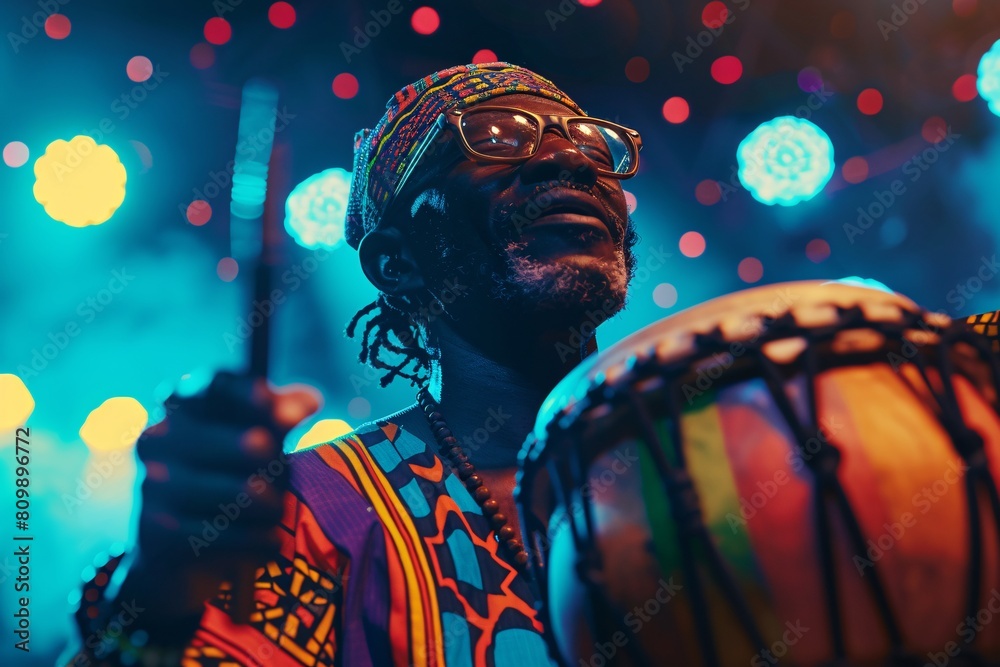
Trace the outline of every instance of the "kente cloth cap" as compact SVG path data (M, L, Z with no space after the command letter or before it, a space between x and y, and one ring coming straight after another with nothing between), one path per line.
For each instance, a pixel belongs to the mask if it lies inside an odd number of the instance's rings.
M353 173L347 208L345 236L349 245L357 249L363 237L379 226L397 184L415 155L416 150L441 113L454 108L462 108L505 94L530 94L545 97L564 104L580 115L586 115L582 109L549 80L525 68L504 62L456 66L433 73L407 86L395 94L387 103L387 111L374 128L362 130L355 134Z

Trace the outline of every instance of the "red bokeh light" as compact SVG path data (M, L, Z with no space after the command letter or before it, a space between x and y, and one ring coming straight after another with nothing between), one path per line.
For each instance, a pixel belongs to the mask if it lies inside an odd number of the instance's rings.
M226 282L231 282L237 277L239 270L238 264L234 258L230 257L225 257L220 259L217 265L217 274L219 278Z
M60 40L65 39L71 33L71 22L65 15L59 14L52 14L44 21L44 29L47 36L53 39Z
M719 83L727 85L734 83L739 80L743 72L743 65L739 58L732 56L722 56L713 62L711 68L711 75L713 79Z
M978 0L953 0L953 11L958 16L965 17L969 17L975 14L978 9Z
M153 66L150 60L143 56L135 56L128 61L126 67L126 71L128 78L135 82L142 82L148 80L153 72Z
M201 226L205 224L210 220L212 212L211 206L207 201L201 200L195 200L188 205L186 212L186 217L189 223L196 226Z
M857 107L861 113L868 115L874 115L880 112L883 107L883 96L877 89L869 88L864 90L858 95L857 102Z
M231 25L224 19L220 17L213 17L206 22L203 30L205 38L210 44L218 45L222 45L228 42L232 35Z
M287 29L294 25L296 18L296 13L294 7L287 2L280 1L272 4L268 11L268 18L272 25L280 29Z
M206 69L212 66L215 61L215 55L214 48L209 44L203 42L199 42L192 47L189 54L189 58L192 65L198 69Z
M713 29L717 29L723 26L729 15L729 11L725 3L718 0L714 0L706 5L702 12L702 23L708 28Z
M961 102L968 102L974 99L978 95L977 86L977 76L974 74L965 74L956 79L952 87L952 93L955 99Z
M648 60L640 56L636 56L629 59L625 67L625 74L627 79L634 83L640 83L644 81L648 78L650 71L650 66Z
M842 167L842 174L845 181L854 184L860 183L867 179L869 174L869 165L867 161L864 157L857 156L847 159Z
M699 182L695 189L695 196L698 202L707 206L713 205L719 202L721 198L721 188L718 182L712 179L707 179Z
M819 263L830 257L831 250L828 242L823 239L816 238L812 240L807 244L805 252L808 259L815 263Z
M689 231L682 235L679 241L679 247L680 251L685 257L694 258L698 257L704 253L706 246L706 242L702 234L694 231Z
M763 277L763 266L759 259L752 257L748 257L740 261L738 268L738 275L743 282L752 283L758 282Z
M471 62L474 64L479 64L495 62L499 61L497 54L493 51L489 49L481 49L474 54Z
M602 0L575 0L582 6L589 7L593 7L599 5Z
M359 87L359 83L357 79L353 74L347 73L341 73L334 78L332 86L333 93L338 97L344 99L348 99L352 98L358 93Z
M948 134L948 126L946 121L940 116L934 116L927 119L924 123L921 129L921 135L923 139L929 143L938 143Z
M690 109L688 103L684 98L675 96L668 99L664 104L662 110L662 114L667 121L674 124L682 123L687 120L690 114Z
M438 12L430 7L424 6L415 10L411 18L411 26L418 34L429 35L435 32L438 28L440 24L440 18Z

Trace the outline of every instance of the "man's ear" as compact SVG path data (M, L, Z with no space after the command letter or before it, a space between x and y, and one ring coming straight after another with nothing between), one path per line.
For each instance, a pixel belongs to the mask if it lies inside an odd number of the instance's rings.
M414 258L409 245L400 231L394 227L388 226L381 229L373 230L362 239L358 249L362 269L369 281L380 291L393 296L401 296L425 287L424 279Z

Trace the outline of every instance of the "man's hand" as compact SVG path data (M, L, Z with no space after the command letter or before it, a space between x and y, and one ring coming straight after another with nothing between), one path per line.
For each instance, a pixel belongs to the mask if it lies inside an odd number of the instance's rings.
M301 385L278 392L263 380L227 373L218 373L206 390L188 398L174 394L168 402L170 410L166 419L150 427L140 439L136 450L146 469L138 529L138 550L118 598L139 597L150 616L141 625L165 644L184 640L194 628L206 599L215 596L222 581L231 580L237 570L261 566L277 554L278 534L288 473L281 445L288 431L319 408L318 393Z

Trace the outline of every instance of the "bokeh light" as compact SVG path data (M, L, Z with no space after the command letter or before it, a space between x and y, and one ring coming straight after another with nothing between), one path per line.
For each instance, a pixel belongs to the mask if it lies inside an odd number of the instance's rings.
M688 231L682 235L679 241L679 250L685 257L694 258L701 256L704 252L706 248L706 241L701 233L694 231Z
M347 73L341 73L336 76L333 81L332 86L333 93L338 97L342 99L350 99L357 95L359 88L359 84L357 79L353 74Z
M493 62L498 62L498 55L493 51L489 49L480 49L474 54L471 62L474 64L481 64Z
M350 401L349 402L347 408L349 416L355 419L364 419L370 416L372 410L370 401L362 396L357 396Z
M921 129L921 135L923 139L929 143L938 143L947 136L948 128L947 122L941 116L932 116L925 121Z
M857 22L854 12L847 10L843 10L835 13L831 19L830 26L830 34L837 39L848 39L854 36L857 26Z
M195 200L189 204L186 210L186 218L189 223L196 226L201 226L205 224L211 219L212 211L210 204L206 201L202 200Z
M588 7L594 7L600 4L602 0L576 0L581 6Z
M831 251L829 244L826 240L817 238L812 240L807 243L805 251L807 258L814 263L820 263L830 257Z
M69 141L57 140L48 145L45 152L34 164L35 181L33 192L35 199L42 205L49 216L56 220L75 227L100 224L108 220L123 203L125 196L127 175L118 155L110 146L97 144L91 136L79 135Z
M639 56L634 56L627 61L625 68L625 74L627 79L634 83L640 83L644 81L648 78L650 71L650 65L646 58Z
M137 441L148 421L148 413L138 401L130 397L116 397L105 400L99 407L90 412L79 432L81 438L92 452L108 452L128 449Z
M300 245L308 249L333 248L340 244L344 238L344 228L352 173L340 168L331 168L309 177L297 185L287 197L285 211L285 227L290 236Z
M894 291L882 282L872 279L855 276L849 276L822 284L830 284L835 283L851 285L878 290L892 294Z
M702 23L708 28L717 30L723 26L729 15L729 10L724 2L718 0L714 0L705 5L702 11Z
M340 419L323 419L314 424L308 431L301 436L295 446L294 451L305 449L317 445L324 444L349 433L355 429L347 422Z
M714 61L711 66L711 75L714 80L721 84L729 85L739 80L743 72L743 65L739 58L735 56L722 56Z
M717 181L712 179L705 179L698 183L695 189L695 196L697 201L703 205L710 206L719 202L722 194L721 187Z
M214 48L210 44L203 42L199 42L192 47L189 53L189 58L192 65L198 69L206 69L212 66L215 61L215 53Z
M416 8L411 18L411 25L414 31L422 35L429 35L434 33L440 26L440 18L438 12L434 9L427 6Z
M737 272L740 279L747 283L754 283L759 281L763 276L763 266L759 259L752 257L747 257L740 261L737 268Z
M688 118L690 114L690 109L687 101L681 97L676 96L668 99L664 104L662 110L663 117L669 122L675 124L679 124L685 122Z
M875 115L881 111L884 103L882 94L876 89L872 88L867 88L858 95L857 102L857 107L862 114L869 115Z
M654 288L653 293L653 299L655 304L661 308L670 308L677 304L678 294L675 286L669 283L661 283Z
M890 216L879 228L879 237L884 248L893 248L898 246L905 240L908 235L908 227L904 219L898 216Z
M219 278L225 282L232 282L238 276L239 268L237 261L231 257L223 257L217 264L216 271Z
M754 198L765 204L790 206L812 198L822 190L834 173L834 152L832 142L826 133L810 121L790 116L783 116L761 124L742 141L737 149L738 175L741 182Z
M869 165L867 161L864 157L856 156L846 160L842 167L842 174L845 181L854 184L860 183L867 179L869 174Z
M294 7L287 2L280 1L274 3L269 7L268 14L268 18L271 24L277 28L282 29L287 29L293 26L296 20L296 13Z
M637 207L637 199L635 195L631 192L626 190L622 192L624 192L627 208L629 214L633 213Z
M797 76L797 86L804 92L812 93L822 89L823 83L822 74L818 68L812 67L808 67L801 69Z
M35 402L30 392L19 376L12 374L0 374L0 396L4 397L0 405L0 433L15 430L26 425L28 419L35 407Z
M952 93L955 99L960 102L969 102L976 98L978 85L977 76L974 74L964 74L956 79L952 86Z
M153 72L153 65L148 57L142 56L134 56L128 62L126 66L126 72L129 79L135 82L140 83L149 79Z
M982 56L978 67L977 88L979 93L988 103L990 109L995 115L1000 115L1000 39Z
M129 144L133 147L144 169L139 173L144 173L153 167L153 160L151 152L148 147L143 142L136 140L129 140Z
M958 16L966 18L974 15L978 8L978 0L953 0L952 5L954 13Z
M228 21L220 17L214 17L206 21L203 31L206 41L214 45L221 45L225 44L231 39L232 33L231 27Z
M21 167L26 163L29 157L29 149L25 143L18 141L11 141L3 148L3 159L6 165L13 168Z
M47 36L53 39L60 40L64 39L69 36L71 29L71 23L68 17L64 15L56 13L48 16L44 23L44 29Z

